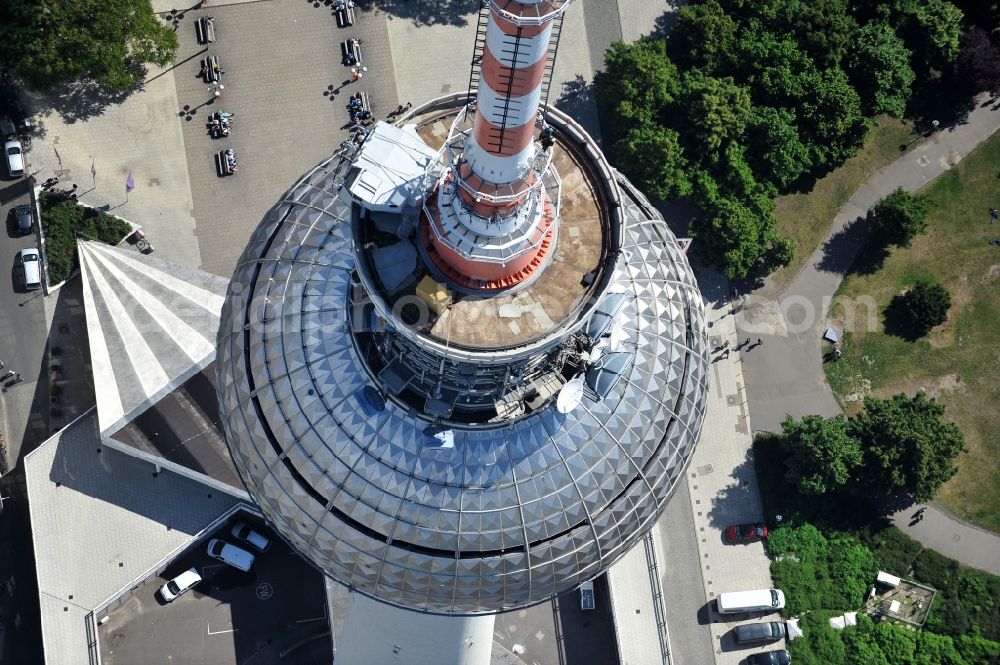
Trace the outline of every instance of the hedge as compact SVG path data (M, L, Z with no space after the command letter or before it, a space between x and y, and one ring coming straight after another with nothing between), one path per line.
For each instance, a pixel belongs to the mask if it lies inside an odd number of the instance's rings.
M76 242L78 234L91 239L111 244L118 244L131 230L129 224L118 218L80 205L64 196L43 192L39 199L41 219L45 240L45 253L49 284L57 284L68 278L77 267Z

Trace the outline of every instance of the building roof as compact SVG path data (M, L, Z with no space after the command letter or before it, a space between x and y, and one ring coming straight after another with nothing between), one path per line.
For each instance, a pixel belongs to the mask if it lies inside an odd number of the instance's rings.
M192 480L165 470L154 478L152 465L102 445L96 413L92 409L52 437L25 458L25 472L41 609L43 641L47 665L90 664L84 617L184 545L209 524L239 501L231 495L207 488Z
M428 169L438 158L437 151L430 148L419 138L411 125L399 127L380 121L366 139L348 176L348 188L352 195L372 210L401 209L408 204L415 205L424 192L424 178Z
M513 422L475 427L454 427L452 446L435 443L434 418L391 400L366 414L363 389L374 382L353 338L351 299L355 253L349 199L342 189L344 167L339 154L310 173L291 189L255 231L235 272L220 331L218 358L221 419L241 478L277 530L306 556L345 585L389 603L430 612L468 614L493 612L540 602L590 579L623 555L653 523L685 469L700 432L710 369L703 306L697 283L679 245L660 215L625 182L622 204L630 218L611 286L629 295L619 314L624 326L619 340L633 355L608 385L605 399L585 399L569 413L559 414L553 402Z
M91 241L79 241L78 245L100 433L110 435L211 362L215 356L215 340L228 280L196 269L180 266L134 251Z

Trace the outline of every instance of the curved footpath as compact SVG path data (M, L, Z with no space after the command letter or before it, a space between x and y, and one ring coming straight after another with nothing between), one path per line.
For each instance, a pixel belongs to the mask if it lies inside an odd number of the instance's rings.
M797 418L811 414L830 416L842 413L822 368L822 332L829 326L828 305L868 234L863 224L850 225L864 216L876 202L900 186L914 192L948 170L1000 128L1000 103L989 103L984 95L963 124L936 132L893 163L875 172L838 213L828 234L792 283L775 298L752 297L749 305L735 317L741 339L761 339L763 343L742 354L751 414L756 429L778 432L787 414ZM896 525L919 542L967 565L1000 575L1000 537L959 520L930 504L921 522L909 525L916 505L891 517Z

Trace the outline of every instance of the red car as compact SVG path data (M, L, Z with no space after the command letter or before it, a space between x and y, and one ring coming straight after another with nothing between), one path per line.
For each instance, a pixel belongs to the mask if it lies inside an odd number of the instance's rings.
M730 543L738 543L749 542L764 539L768 536L768 530L765 524L759 523L754 524L734 525L728 526L725 530L726 540Z

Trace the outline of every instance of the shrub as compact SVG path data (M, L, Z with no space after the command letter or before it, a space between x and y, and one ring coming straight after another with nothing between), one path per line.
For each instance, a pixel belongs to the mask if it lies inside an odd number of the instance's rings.
M926 232L926 220L931 204L927 196L910 194L900 187L877 203L873 208L874 222L874 241L881 246L894 245L907 248L915 236Z
M800 527L781 527L771 532L768 541L770 555L783 560L773 562L771 568L774 584L785 592L787 615L796 615L809 610L820 609L851 610L859 608L863 603L865 594L876 572L875 560L870 550L852 536L836 535L828 539L813 525L807 524Z
M997 641L1000 637L1000 577L974 570L960 567L958 563L932 550L924 550L914 563L914 579L938 589L926 626L936 632L956 636L977 632L987 639Z
M54 284L61 282L68 278L77 266L76 247L76 239L79 234L94 240L117 245L131 230L130 226L119 218L84 207L65 197L43 191L39 199L42 223L45 236L45 254L49 283Z
M871 530L866 529L861 532L860 537L867 547L871 550L878 568L885 571L898 576L909 576L912 567L923 546L894 526L890 526Z
M902 297L902 307L915 331L921 335L925 334L932 328L946 321L951 302L949 293L943 286L935 282L920 280Z

